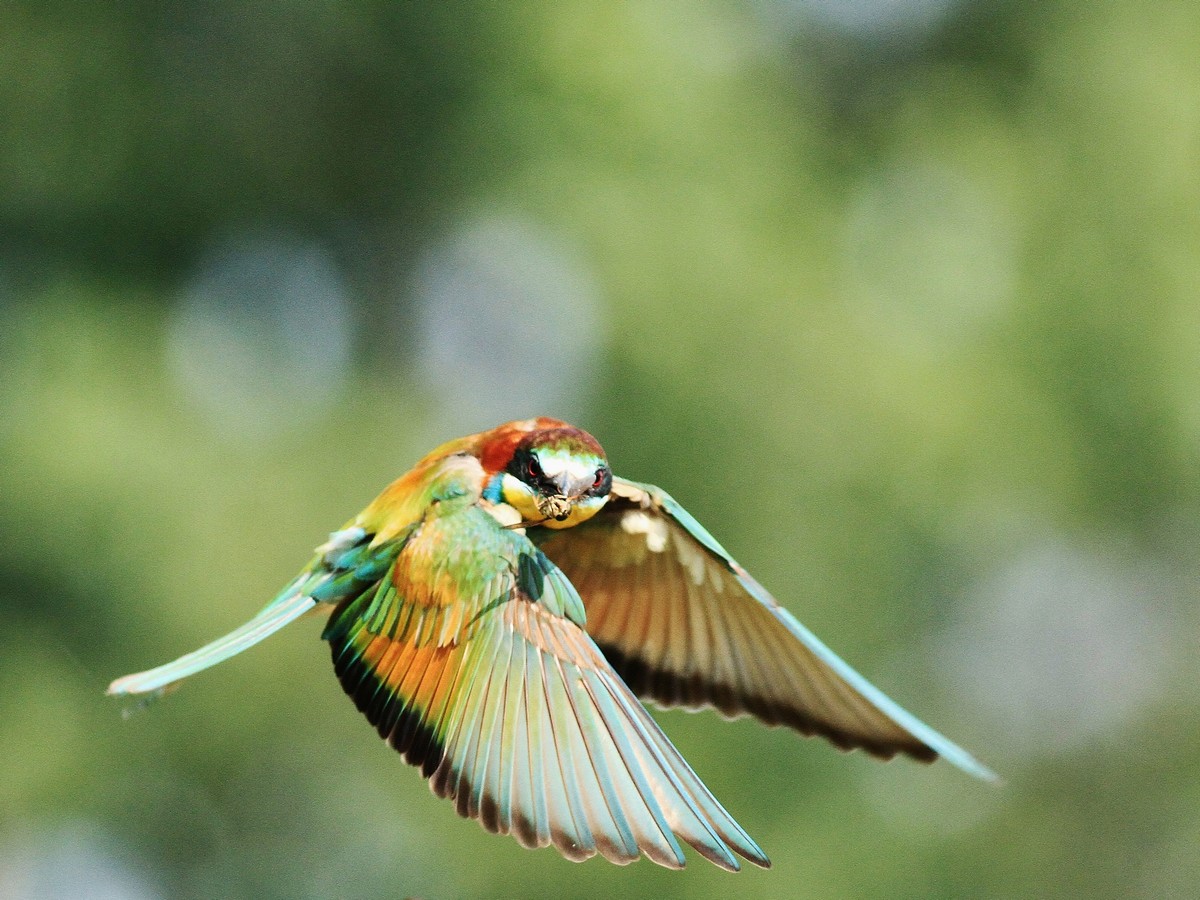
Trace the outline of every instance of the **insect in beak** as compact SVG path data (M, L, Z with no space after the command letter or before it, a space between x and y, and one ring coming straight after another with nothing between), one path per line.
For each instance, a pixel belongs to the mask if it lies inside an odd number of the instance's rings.
M569 517L572 505L568 498L562 495L542 495L537 498L536 503L539 512L547 518L552 518L558 521L563 521Z

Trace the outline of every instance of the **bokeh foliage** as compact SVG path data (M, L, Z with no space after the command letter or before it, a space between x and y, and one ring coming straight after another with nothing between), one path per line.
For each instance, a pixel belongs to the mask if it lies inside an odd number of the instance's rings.
M10 3L0 9L0 815L0 883L78 897L82 883L137 897L533 896L842 897L1193 896L1200 872L1196 582L1200 560L1200 12L1189 2L842 4L848 9L907 8L917 23L851 27L816 0L688 3ZM1003 788L975 784L942 766L883 765L745 722L671 712L660 719L700 774L775 860L774 870L727 876L695 858L685 872L567 863L462 822L375 738L332 679L317 622L304 622L129 719L100 694L111 677L166 660L238 624L292 575L314 545L433 444L463 430L542 411L574 419L599 435L620 473L666 486L814 630L888 692L1003 772ZM496 223L544 267L517 258L498 283L540 287L521 272L581 272L587 316L546 329L553 311L480 304L493 343L460 347L477 376L445 386L428 366L440 308L422 286L449 234L470 242ZM205 306L207 265L247 244L318 259L307 271L334 271L349 359L329 351L310 404L280 393L309 348L289 337L289 311L247 291L238 310ZM247 394L221 394L222 347L262 328ZM531 369L570 391L495 399L494 387Z

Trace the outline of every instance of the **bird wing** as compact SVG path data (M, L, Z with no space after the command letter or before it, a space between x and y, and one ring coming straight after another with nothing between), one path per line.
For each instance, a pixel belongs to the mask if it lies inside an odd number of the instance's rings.
M377 588L340 605L325 630L340 683L383 738L412 765L419 766L437 795L453 800L460 815L477 819L489 831L512 835L527 848L553 845L567 858L579 860L598 854L623 865L643 854L665 867L680 868L685 862L676 835L723 869L739 869L734 851L759 866L770 865L765 855L709 792L612 668L581 626L584 613L578 595L562 573L520 532L503 528L484 509L473 503L443 513L436 505L407 539L390 571Z
M658 487L615 479L609 501L592 519L568 530L535 529L535 541L573 583L585 602L588 632L633 692L669 707L714 707L730 717L748 713L768 724L785 724L805 734L821 734L843 749L861 748L886 759L900 752L927 762L941 756L974 776L993 780L993 773L958 746L908 713L837 656L753 579L687 511Z

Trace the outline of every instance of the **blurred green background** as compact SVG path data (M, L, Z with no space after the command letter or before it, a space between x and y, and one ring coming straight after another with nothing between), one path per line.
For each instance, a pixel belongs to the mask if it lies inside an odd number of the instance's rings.
M680 3L3 3L0 13L0 895L7 897L996 897L1193 897L1200 882L1200 614L1200 12L1193 2L1038 3L955 0L764 0ZM1006 776L1002 788L974 782L945 765L883 764L750 722L668 712L659 719L703 778L774 859L775 869L728 876L693 855L686 871L569 863L463 821L372 734L334 680L316 621L304 621L135 716L101 695L110 678L165 661L241 623L293 575L316 545L436 442L514 417L554 413L594 431L621 474L666 486L806 623L876 683Z

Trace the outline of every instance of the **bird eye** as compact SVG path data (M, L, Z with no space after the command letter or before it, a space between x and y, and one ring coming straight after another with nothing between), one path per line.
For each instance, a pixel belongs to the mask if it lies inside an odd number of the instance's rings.
M543 473L539 462L535 456L531 455L527 465L527 472L531 478L538 479L542 477Z
M605 470L603 468L596 470L595 478L592 485L592 490L598 489L603 483L605 474Z

